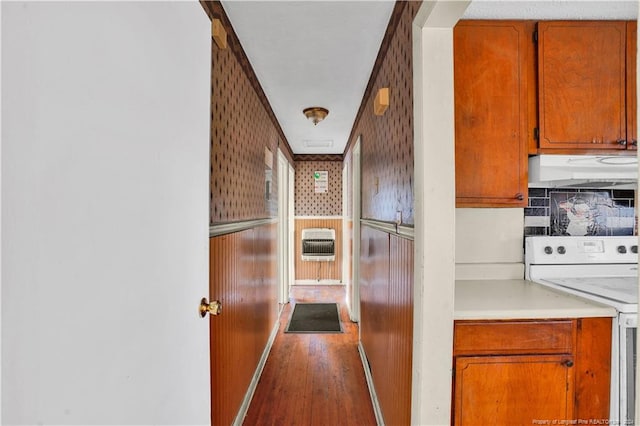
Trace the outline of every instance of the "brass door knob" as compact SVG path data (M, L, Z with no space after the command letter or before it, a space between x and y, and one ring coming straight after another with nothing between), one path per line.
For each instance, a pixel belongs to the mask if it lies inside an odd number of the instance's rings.
M211 315L219 315L222 310L222 306L221 302L217 301L208 302L207 298L202 298L199 307L199 314L203 319L208 313Z

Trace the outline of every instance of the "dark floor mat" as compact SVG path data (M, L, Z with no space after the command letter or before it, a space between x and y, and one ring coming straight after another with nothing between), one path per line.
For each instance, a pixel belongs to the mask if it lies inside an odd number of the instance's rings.
M342 333L341 322L340 324L338 305L335 303L296 303L291 318L287 327L286 332L291 333Z

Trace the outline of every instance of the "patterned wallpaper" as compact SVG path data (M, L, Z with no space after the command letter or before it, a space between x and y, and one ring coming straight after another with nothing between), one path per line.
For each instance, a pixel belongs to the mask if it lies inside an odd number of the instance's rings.
M371 94L365 100L365 109L356 124L351 143L361 134L362 158L362 214L363 218L385 221L396 221L396 211L402 211L402 223L407 224L414 224L413 193L413 121L412 22L422 2L407 1L388 49L375 80ZM381 116L374 116L373 111L373 100L379 88L390 87L390 105L385 114Z
M295 163L295 216L342 216L342 163L338 161L299 161ZM315 181L313 176L315 171L328 171L328 193L315 193L314 188Z
M210 220L211 224L277 216L277 158L279 134L245 72L231 48L221 50L212 42L211 167L211 177ZM273 169L269 178L265 165L265 146L273 153ZM267 180L271 179L269 200L266 195Z

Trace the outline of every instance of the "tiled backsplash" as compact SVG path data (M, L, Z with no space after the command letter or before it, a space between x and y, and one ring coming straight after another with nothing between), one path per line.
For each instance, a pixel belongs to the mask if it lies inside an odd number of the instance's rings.
M630 235L637 232L635 224L635 190L572 188L529 188L529 199L528 206L524 210L524 236L541 235Z

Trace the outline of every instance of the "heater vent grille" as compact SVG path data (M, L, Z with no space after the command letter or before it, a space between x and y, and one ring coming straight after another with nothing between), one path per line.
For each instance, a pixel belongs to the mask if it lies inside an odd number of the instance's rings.
M302 230L302 261L335 261L335 230L328 228L308 228Z

